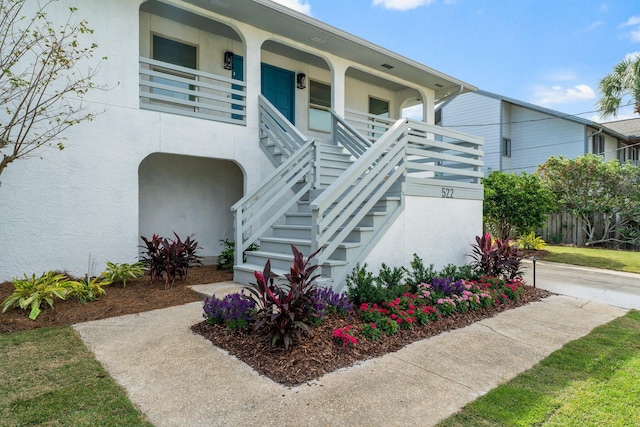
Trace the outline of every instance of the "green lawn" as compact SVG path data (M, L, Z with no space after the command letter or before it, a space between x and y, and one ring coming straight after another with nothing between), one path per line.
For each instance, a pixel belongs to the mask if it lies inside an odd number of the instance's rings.
M59 426L152 426L143 414L136 410L124 392L107 373L102 366L87 349L76 332L70 327L57 328L46 328L0 335L0 425L8 427L34 425Z
M544 257L544 261L549 261L577 265L608 269L636 273L640 273L640 252L611 250L592 248L557 246L547 246L544 250L550 251L549 255Z
M640 311L631 311L627 315L595 329L587 336L567 344L534 367L469 404L460 412L440 423L438 427L472 426L640 426L640 404L638 398L640 394Z

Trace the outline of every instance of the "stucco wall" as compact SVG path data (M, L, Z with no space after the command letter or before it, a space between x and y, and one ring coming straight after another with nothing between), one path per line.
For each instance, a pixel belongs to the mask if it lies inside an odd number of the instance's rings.
M474 242L474 237L482 233L482 200L448 199L408 196L405 200L405 209L386 233L366 260L368 270L377 273L382 263L392 267L409 266L415 252L421 258L426 266L433 263L438 269L448 264L462 265L470 261L467 256L471 251L470 244Z

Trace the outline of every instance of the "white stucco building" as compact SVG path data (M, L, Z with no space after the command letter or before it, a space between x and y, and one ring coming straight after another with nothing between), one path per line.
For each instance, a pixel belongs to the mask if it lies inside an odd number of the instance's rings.
M307 251L317 247L329 248L322 253L323 272L338 286L356 263L407 265L415 252L429 264L463 263L474 236L482 231L482 139L434 126L434 104L453 93L474 91L475 87L268 0L112 0L104 2L60 0L49 7L50 18L58 23L67 18L69 5L78 6L77 18L88 20L102 61L96 82L110 86L108 91L92 91L85 99L90 110L101 112L96 119L70 128L64 152L44 151L42 157L16 162L4 171L0 191L0 236L5 245L0 253L0 280L55 269L84 275L90 253L100 271L105 262L134 262L139 256L140 235L195 235L202 256L215 257L221 251L220 239L242 240L242 248L257 240L263 249L236 270L237 281L247 281L245 274L271 258L278 269L286 266L290 241ZM422 104L423 122L400 120L403 108Z

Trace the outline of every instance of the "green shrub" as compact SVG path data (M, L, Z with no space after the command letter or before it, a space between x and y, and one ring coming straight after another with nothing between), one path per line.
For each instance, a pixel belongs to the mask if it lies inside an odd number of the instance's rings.
M235 261L235 242L226 239L220 240L223 246L223 250L217 258L217 268L221 270L224 269L233 272L234 265ZM245 250L245 254L248 251L256 251L260 248L257 244L253 243ZM246 256L243 252L243 260L246 261Z
M132 264L122 263L122 264L107 262L107 269L102 274L103 278L111 283L122 283L124 288L126 285L126 281L130 279L135 279L144 276L145 272L145 265L143 262L139 262Z
M410 268L407 272L408 277L407 279L407 283L411 288L411 292L416 292L418 285L422 283L431 283L433 277L437 276L437 272L435 268L434 264L430 264L428 268L425 267L423 261L418 255L414 253L413 255L413 259L410 263Z
M387 290L381 286L380 282L377 281L372 272L367 271L367 265L365 262L362 266L358 263L354 269L346 278L347 289L346 294L355 305L358 305L364 302L377 303L381 303L387 299Z
M111 281L101 276L100 277L88 278L84 278L77 281L69 281L70 289L68 295L71 296L77 297L79 301L83 304L97 300L102 295L107 294L103 287L111 284Z
M519 249L528 250L541 250L546 247L546 243L541 237L537 237L534 232L532 232L521 236L517 239L515 243Z
M10 308L14 307L18 307L24 310L30 308L29 318L35 321L41 311L41 306L44 301L52 308L54 304L54 297L64 300L73 288L73 284L64 274L48 271L37 278L34 273L30 278L25 274L23 279L14 279L13 283L15 290L8 298L4 300L2 310L3 313Z

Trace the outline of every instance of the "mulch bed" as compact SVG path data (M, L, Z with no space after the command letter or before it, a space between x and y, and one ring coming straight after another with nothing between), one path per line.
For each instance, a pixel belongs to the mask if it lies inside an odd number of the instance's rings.
M268 334L244 330L228 330L222 325L208 325L205 321L192 326L192 331L201 335L222 349L237 357L260 373L283 385L294 386L317 379L326 374L341 368L350 366L357 362L381 356L387 353L396 351L413 342L466 326L482 319L494 316L498 313L542 299L550 295L548 291L527 286L521 298L517 303L512 302L495 307L445 317L438 321L408 329L402 329L394 336L383 334L378 341L367 340L360 336L355 346L342 347L336 343L332 337L333 330L347 325L362 326L357 319L342 318L336 315L324 318L321 325L314 327L287 350L282 347L271 347L271 338Z
M295 340L289 350L271 346L271 337L264 333L238 330L230 331L220 325L211 326L203 322L193 325L192 330L246 363L260 373L283 385L293 386L317 379L328 373L355 363L396 351L413 342L468 325L476 321L493 316L503 311L548 297L549 292L527 286L520 301L486 309L450 316L423 326L417 326L409 330L401 330L394 336L384 335L377 341L371 341L359 336L356 346L341 347L332 338L333 330L349 324L361 326L357 319L327 316L321 325L312 328L299 342ZM219 271L214 265L191 269L187 278L176 281L171 289L165 290L164 283L151 283L149 277L128 281L126 287L119 284L106 286L107 293L97 301L82 305L77 299L55 300L53 309L43 304L43 310L35 321L28 319L29 310L10 309L0 315L0 334L52 326L64 326L82 322L135 313L200 301L201 297L187 286L232 280L232 273L223 270ZM11 282L0 283L0 303L15 290Z
M159 309L201 300L203 298L186 286L208 283L214 283L232 280L232 273L224 270L219 270L214 266L204 266L191 269L187 277L174 283L173 288L166 290L164 283L151 283L150 277L127 281L127 285L123 288L121 284L116 284L105 287L106 293L99 300L82 305L77 299L71 299L64 301L56 299L52 309L44 302L42 311L35 321L28 319L29 311L16 308L10 309L0 315L0 333L5 333L51 326L60 326ZM4 301L15 289L11 282L0 283L0 302Z

